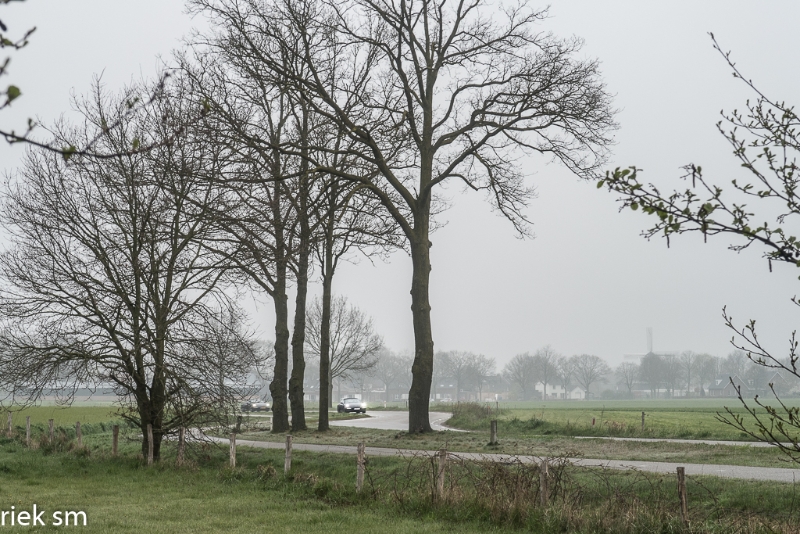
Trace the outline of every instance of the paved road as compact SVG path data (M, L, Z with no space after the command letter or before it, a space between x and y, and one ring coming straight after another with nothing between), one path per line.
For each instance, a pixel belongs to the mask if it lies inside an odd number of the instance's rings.
M577 465L615 469L636 469L648 472L674 474L678 466L685 467L687 475L707 475L738 479L769 480L790 483L800 480L800 469L750 467L729 465L610 460L577 458L569 459ZM374 411L369 413L370 417L343 421L331 421L330 425L405 431L408 427L408 411ZM516 458L524 462L541 461L540 457L526 456L515 457L502 454L450 453L456 457L473 460L486 460L500 462L508 462ZM356 455L356 446L305 444L295 443L293 449L298 450ZM430 455L436 452L402 449L367 447L367 454L375 456L409 456L421 454ZM663 440L643 438L609 438L620 440L655 441L666 441L682 443L698 443L732 445L769 446L761 443L702 440ZM435 430L453 430L442 425L452 414L441 412L430 412L431 427ZM236 440L239 445L253 447L282 449L286 445L281 442L267 442L243 440ZM216 438L216 441L227 443L228 440Z
M369 428L389 430L408 431L408 411L370 411L367 418L363 418L339 421L330 421L330 426L343 426L361 428ZM432 429L437 431L452 430L456 430L443 426L444 422L451 417L451 413L437 412L430 412L429 417Z
M733 446L766 447L774 447L775 445L768 443L761 442L739 441L709 440L670 439L664 438L637 438L615 437L576 436L575 439L598 439L618 441L649 442L666 442L671 443L694 444L720 445ZM792 445L788 443L786 445Z
M768 480L789 483L800 481L800 469L750 467L727 465L632 461L569 458L574 464L584 466L626 470L635 469L648 472L674 474L678 466L684 466L687 475L706 475L737 479ZM479 460L501 462L508 462L516 460L524 462L538 462L542 458L530 456L512 456L503 454L449 453L454 457L472 460ZM293 443L294 450L356 455L357 450L356 446L305 444ZM436 451L426 451L372 447L366 447L367 456L396 456L433 455ZM286 445L281 442L268 442L244 440L237 440L237 445L273 449L283 449ZM228 439L210 438L221 443L227 443Z

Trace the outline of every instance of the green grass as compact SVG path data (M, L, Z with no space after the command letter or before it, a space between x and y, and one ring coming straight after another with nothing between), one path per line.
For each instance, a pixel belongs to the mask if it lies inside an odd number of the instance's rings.
M291 476L282 476L283 451L239 448L236 469L227 468L227 447L196 446L190 451L191 463L181 468L171 464L175 454L172 444L165 446L163 462L152 468L143 467L138 457L139 444L135 439L123 440L120 458L110 457L109 434L99 433L86 437L86 448L59 453L31 450L9 438L0 438L0 510L31 508L34 502L49 515L54 510L86 511L88 524L83 532L317 532L487 532L494 531L575 532L680 532L674 477L553 466L552 504L544 510L536 502L538 467L451 463L447 477L447 499L441 503L431 498L432 463L424 458L369 458L366 491L360 495L354 493L355 459L351 456L294 451ZM737 482L709 477L689 477L688 487L694 532L796 532L796 490L792 484ZM38 531L57 531L53 526Z
M46 425L49 419L54 419L55 426L74 426L77 420L84 424L104 423L119 419L116 408L110 405L90 406L77 404L67 407L47 405L24 408L10 407L13 415L12 424L16 427L24 428L26 416L31 416L31 425ZM0 406L0 422L2 428L6 428L8 407Z
M226 453L220 449L204 447L195 451L196 462L190 467L178 468L167 462L153 468L142 467L136 455L138 443L128 441L122 449L122 458L112 458L108 455L109 443L106 435L96 435L86 439L89 454L64 453L46 454L39 450L29 450L7 439L0 440L0 510L8 510L12 504L19 510L30 509L34 503L50 517L53 510L85 511L89 522L82 532L160 532L171 533L218 532L443 532L451 530L444 522L431 518L404 517L385 507L378 509L353 503L332 502L315 495L313 478L302 479L307 463L314 469L335 477L343 458L326 455L314 457L297 452L295 463L298 481L284 480L282 476L259 481L256 466L278 464L277 455L242 449L239 454L240 468L234 471L224 468ZM458 530L465 532L483 532L491 525L466 522ZM56 527L49 526L39 531L58 531Z
M500 411L496 412L494 403L487 404L489 411L476 410L462 417L456 416L448 422L452 427L473 430L479 430L488 427L490 419L499 419L507 434L515 437L541 435L580 436L609 436L655 438L730 440L749 441L753 439L741 431L723 423L717 419L717 414L723 412L726 406L736 413L746 414L737 399L678 399L671 400L589 401L565 401L513 403L500 403ZM787 399L787 406L800 406L800 399ZM641 428L641 412L645 412L645 429Z

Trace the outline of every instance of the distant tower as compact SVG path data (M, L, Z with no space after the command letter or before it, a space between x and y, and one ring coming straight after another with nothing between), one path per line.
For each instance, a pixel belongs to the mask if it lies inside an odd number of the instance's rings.
M650 354L653 350L653 331L652 327L647 327L646 329L647 343L647 350Z

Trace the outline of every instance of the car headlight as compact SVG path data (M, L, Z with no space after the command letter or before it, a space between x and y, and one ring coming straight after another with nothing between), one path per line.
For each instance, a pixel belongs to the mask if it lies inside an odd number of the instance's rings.
M365 403L361 403L361 408L366 408L367 406L367 404Z

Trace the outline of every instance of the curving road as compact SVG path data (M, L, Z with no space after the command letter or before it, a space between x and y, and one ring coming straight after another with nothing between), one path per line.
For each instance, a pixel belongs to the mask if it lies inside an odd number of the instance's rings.
M340 426L362 428L370 428L388 430L408 431L408 411L372 411L367 414L370 417L339 421L330 421L330 426ZM450 413L438 412L430 412L429 417L432 429L436 431L461 431L459 430L445 427L443 423L452 416Z
M568 459L577 465L626 470L631 469L657 473L675 473L677 466L684 466L687 475L708 475L736 479L768 480L789 483L794 483L800 479L800 469L753 467L729 465L613 460L577 458ZM403 431L408 430L408 411L372 411L367 418L329 422L333 426L341 426ZM541 458L530 456L512 456L504 454L458 453L452 451L451 456L465 459L501 462L517 461L528 462L538 462ZM346 454L356 454L357 449L353 446L324 445L295 443L292 448L300 450ZM367 447L367 454L377 456L407 456L421 454L436 454L432 451L409 450L374 447ZM431 427L437 431L461 431L443 426L444 422L452 416L444 412L430 412ZM285 448L284 443L240 440L239 445L261 448ZM228 439L210 438L216 442L227 443ZM731 442L723 443L728 444L743 445L744 443ZM680 440L687 442L697 442L690 440Z

